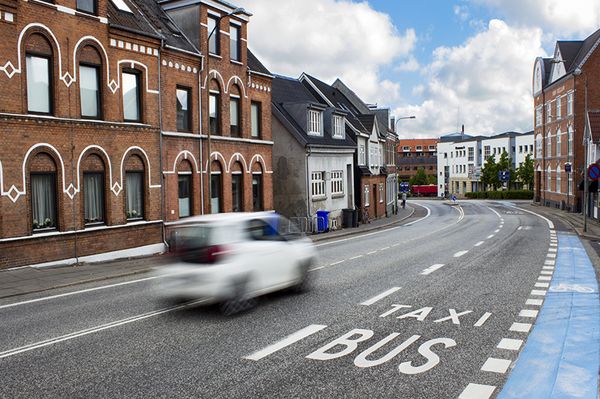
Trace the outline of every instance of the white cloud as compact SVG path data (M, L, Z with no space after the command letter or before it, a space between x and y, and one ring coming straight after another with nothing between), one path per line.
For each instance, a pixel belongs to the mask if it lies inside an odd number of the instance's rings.
M600 2L596 0L480 0L469 0L473 3L494 8L502 14L508 22L526 26L533 26L540 27L546 31L551 32L555 35L565 35L571 37L586 37L600 27Z
M388 15L374 10L367 2L357 3L346 0L279 0L275 7L272 1L258 0L238 0L238 4L244 7L254 14L249 25L249 46L273 73L296 76L305 71L329 83L339 77L352 87L365 101L385 103L399 99L400 86L396 83L383 80L380 75L381 68L399 60L405 60L407 67L414 67L409 57L417 41L414 29L398 32Z
M415 57L411 55L405 61L400 63L395 69L395 71L400 72L414 72L419 70L421 66Z
M542 47L542 31L538 28L512 27L500 20L492 20L485 31L478 33L458 47L439 47L434 51L433 62L425 68L426 86L417 90L425 99L421 104L400 106L394 111L398 115L416 115L418 119L407 122L400 130L438 135L443 133L456 131L463 122L468 133L489 134L512 130L524 130L532 127L532 110L531 79L533 62L536 57L547 55Z

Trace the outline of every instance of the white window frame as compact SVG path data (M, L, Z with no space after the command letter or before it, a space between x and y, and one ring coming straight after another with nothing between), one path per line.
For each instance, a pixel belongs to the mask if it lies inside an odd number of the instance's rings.
M344 138L344 130L345 125L344 121L345 117L337 115L333 115L333 138L337 138L342 139Z
M546 190L547 192L551 192L551 176L552 170L550 166L547 167L546 184Z
M556 170L556 177L555 182L556 188L555 192L557 193L561 193L561 170L560 165L559 165Z
M486 159L491 156L491 146L484 146L484 159L488 160Z
M535 113L535 123L536 127L537 127L541 126L542 122L542 107L541 105L537 107Z
M561 156L561 151L562 137L561 139L562 133L559 127L558 131L557 129L556 140L556 156L559 157Z
M569 92L568 94L567 92L567 116L569 116L573 115L573 92Z
M546 158L551 158L552 156L552 140L551 133L549 132L547 132L546 139Z
M313 200L318 200L323 199L327 197L326 191L326 187L325 172L323 171L313 171L311 174L311 195Z
M556 100L556 119L558 120L562 118L562 97L558 96Z
M573 155L573 138L574 134L572 126L568 126L568 155L571 156Z
M370 206L370 186L369 184L365 184L363 188L364 202L364 206Z
M379 203L383 203L384 201L384 183L379 183Z
M341 170L331 171L331 191L332 197L340 197L344 196L344 172Z
M320 110L309 109L308 114L308 134L316 136L322 136L323 132L323 114Z
M547 123L551 123L551 117L552 119L551 110L551 102L548 102L546 105L546 121Z
M359 144L359 155L358 159L359 165L366 165L366 154L365 145L363 144Z
M535 139L536 153L536 159L542 159L543 155L542 136L542 134L538 134Z

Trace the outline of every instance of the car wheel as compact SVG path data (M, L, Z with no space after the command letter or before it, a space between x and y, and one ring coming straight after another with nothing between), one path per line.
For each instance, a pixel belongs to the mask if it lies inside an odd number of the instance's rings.
M299 281L292 287L292 291L296 293L301 293L309 291L311 287L312 279L309 270L312 263L311 261L307 261L300 264L298 268Z
M234 293L232 297L224 301L220 305L220 309L223 315L230 316L249 309L255 306L256 302L255 298L250 298L247 293L247 286L248 278L244 278L234 282Z

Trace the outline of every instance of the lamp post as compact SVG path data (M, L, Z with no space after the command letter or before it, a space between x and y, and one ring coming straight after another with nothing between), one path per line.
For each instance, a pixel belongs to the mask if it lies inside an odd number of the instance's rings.
M207 43L206 71L207 77L205 90L206 88L207 95L208 120L207 143L207 151L208 157L207 168L208 202L208 214L212 214L212 176L211 167L212 159L211 138L210 115L210 66L209 68L210 60L210 40L217 29L220 29L221 19L233 16L246 13L245 8L237 8L227 14L223 15L216 18L215 26L209 34L206 41ZM220 104L216 104L217 108ZM220 113L218 113L218 114L220 118Z

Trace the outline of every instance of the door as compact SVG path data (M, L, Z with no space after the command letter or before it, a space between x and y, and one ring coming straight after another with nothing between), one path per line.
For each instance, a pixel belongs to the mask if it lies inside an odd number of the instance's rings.
M243 174L232 174L232 212L243 212Z
M536 171L535 176L535 189L536 187L535 196L535 202L540 202L541 198L541 171Z
M372 200L373 208L372 206L373 212L373 217L376 218L378 217L378 189L377 184L373 184L372 194L373 202Z

